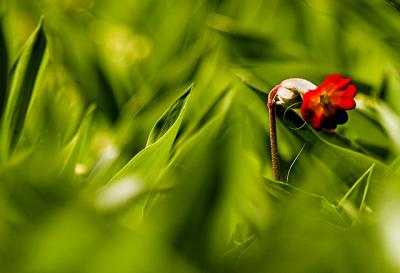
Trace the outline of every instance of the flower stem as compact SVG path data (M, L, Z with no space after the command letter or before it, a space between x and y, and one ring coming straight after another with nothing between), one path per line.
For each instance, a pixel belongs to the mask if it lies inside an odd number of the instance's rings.
M275 99L276 94L279 88L276 86L269 92L268 97L268 103L267 101L269 112L269 126L270 140L271 154L272 168L274 180L279 181L280 179L280 170L279 159L278 148L276 132L276 117L275 110L276 106Z

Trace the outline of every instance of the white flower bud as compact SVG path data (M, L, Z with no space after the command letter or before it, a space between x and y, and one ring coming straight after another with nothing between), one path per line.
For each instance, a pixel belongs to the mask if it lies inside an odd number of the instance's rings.
M304 79L298 78L292 78L285 80L280 83L279 86L276 97L277 97L277 104L283 105L295 101L298 97L298 96L302 97L305 93L309 91L317 88L317 86L312 83L311 82Z

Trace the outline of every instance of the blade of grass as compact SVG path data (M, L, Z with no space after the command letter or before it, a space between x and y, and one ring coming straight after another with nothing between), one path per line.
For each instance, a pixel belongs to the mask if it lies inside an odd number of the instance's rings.
M39 76L44 69L48 55L46 53L47 43L43 27L43 17L39 23L36 29L27 41L23 48L15 66L15 69L10 77L11 81L9 84L10 88L6 102L5 110L2 119L0 141L0 162L4 163L14 149L20 137L24 125L25 119Z
M2 15L0 15L0 118L3 111L3 109L5 102L6 94L7 80L8 60L6 44L5 37L3 30L3 21L4 19Z
M87 110L83 118L80 126L76 133L69 143L65 147L67 155L63 166L62 171L67 175L71 175L73 172L78 159L81 152L88 136L89 131L96 107L92 104Z
M169 108L156 123L150 133L146 147L127 163L111 180L111 182L119 179L127 175L136 175L152 183L154 183L161 170L168 158L171 149L176 137L183 118L188 98L193 86L192 84Z
M338 208L336 209L343 208L348 214L352 214L352 213L351 209L349 212L349 209L348 202L355 207L358 207L358 214L360 214L362 210L366 205L366 199L368 192L369 187L371 178L375 165L375 163L373 163L360 177L345 194L342 198L338 203L336 207ZM349 200L352 195L357 195L357 190L359 190L362 185L362 182L366 179L364 188L362 192L358 192L359 195L361 194L361 196L356 196L354 201ZM360 199L358 204L355 202L359 201L357 199ZM349 215L352 216L354 215Z

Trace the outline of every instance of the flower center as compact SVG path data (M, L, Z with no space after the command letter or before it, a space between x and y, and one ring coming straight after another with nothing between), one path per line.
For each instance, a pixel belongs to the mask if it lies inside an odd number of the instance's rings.
M324 93L320 95L320 102L323 107L327 107L330 103L330 96L328 94Z

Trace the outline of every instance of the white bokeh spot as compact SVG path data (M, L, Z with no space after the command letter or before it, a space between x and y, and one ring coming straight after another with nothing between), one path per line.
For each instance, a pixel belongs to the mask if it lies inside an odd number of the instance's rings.
M135 197L142 192L143 188L143 183L137 177L131 176L126 176L116 181L111 184L106 186L99 194L97 198L97 203L100 208L106 209L116 207L125 203Z

